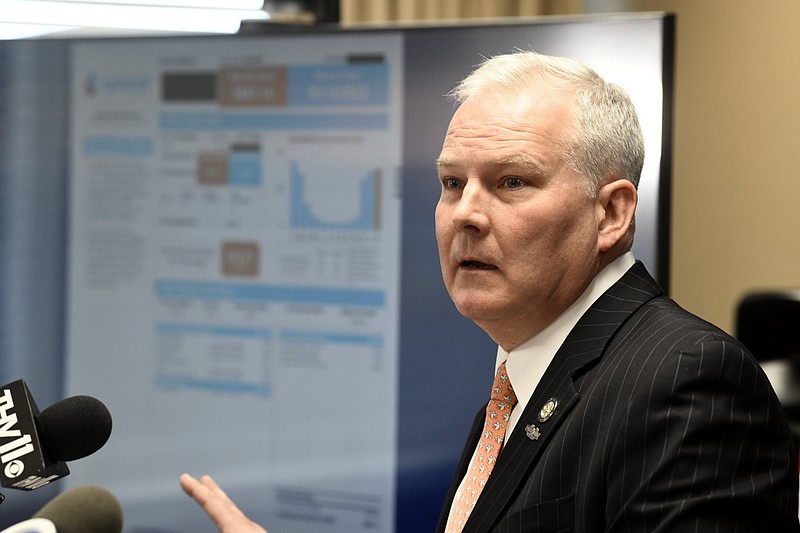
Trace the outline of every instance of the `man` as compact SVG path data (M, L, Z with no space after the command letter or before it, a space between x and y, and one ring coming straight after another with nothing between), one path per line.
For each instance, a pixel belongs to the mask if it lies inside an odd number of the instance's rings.
M524 52L490 58L452 92L459 106L449 126L437 165L443 190L436 211L436 233L444 282L458 310L481 327L498 344L496 389L501 398L479 413L450 488L437 532L632 531L800 531L797 520L798 470L789 430L777 398L756 362L736 340L669 301L631 252L638 181L644 156L641 133L630 97L581 64L565 59ZM223 532L259 531L207 476L200 481L183 475L182 485L205 509Z

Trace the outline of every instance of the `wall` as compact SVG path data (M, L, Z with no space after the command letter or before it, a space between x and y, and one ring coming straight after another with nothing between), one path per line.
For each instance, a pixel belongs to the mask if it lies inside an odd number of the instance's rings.
M390 21L408 22L429 19L465 19L516 16L534 16L556 14L581 13L584 9L584 0L411 0L340 0L341 21L345 24L370 23L380 23Z

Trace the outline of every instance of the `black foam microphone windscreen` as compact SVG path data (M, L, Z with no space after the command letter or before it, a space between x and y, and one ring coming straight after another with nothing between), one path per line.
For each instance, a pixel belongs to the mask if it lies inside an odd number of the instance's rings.
M105 444L110 436L112 424L110 412L100 400L87 396L74 396L60 401L40 412L24 380L20 379L0 387L0 485L19 490L34 490L70 474L66 461L82 458L95 452Z
M35 514L33 518L45 518L53 522L58 533L121 533L123 525L123 510L117 498L107 490L101 487L87 485L73 488L61 493L44 506Z
M104 404L91 396L77 395L57 402L42 411L36 418L42 444L51 459L55 461L71 461L85 457L100 449L107 441L111 433L112 425L111 415Z

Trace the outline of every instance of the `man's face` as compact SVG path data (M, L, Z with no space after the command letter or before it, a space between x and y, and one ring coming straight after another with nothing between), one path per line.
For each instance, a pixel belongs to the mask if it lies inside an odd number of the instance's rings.
M459 311L474 321L505 349L512 349L544 329L581 294L598 271L598 219L601 215L596 202L587 193L585 182L564 160L564 150L574 125L571 109L571 93L554 89L544 84L532 95L511 99L494 96L467 99L456 112L449 126L438 163L442 192L436 211L436 232L443 278L449 293Z

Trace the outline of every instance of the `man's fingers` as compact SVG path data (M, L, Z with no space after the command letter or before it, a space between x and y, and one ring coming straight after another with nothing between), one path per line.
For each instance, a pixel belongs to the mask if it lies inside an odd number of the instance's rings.
M213 478L208 475L204 475L200 478L199 482L209 490L211 494L233 504L232 500L228 497L224 490L215 482Z
M211 491L207 484L205 484L188 474L183 473L179 478L181 486L185 493L202 505L207 501L210 495Z
M199 480L188 474L182 474L179 479L182 489L200 505L222 533L234 532L241 533L249 532L260 533L265 533L264 529L250 520L235 504L212 478L207 475L201 476Z

